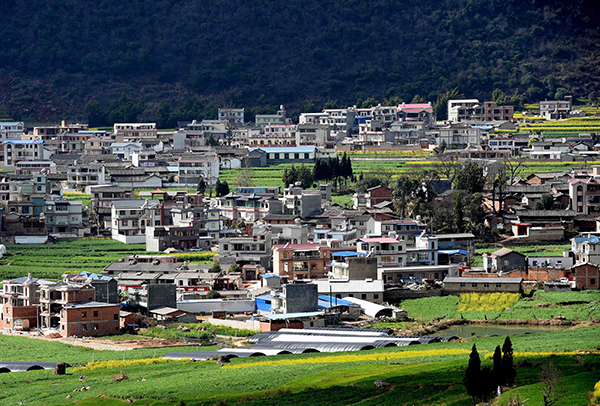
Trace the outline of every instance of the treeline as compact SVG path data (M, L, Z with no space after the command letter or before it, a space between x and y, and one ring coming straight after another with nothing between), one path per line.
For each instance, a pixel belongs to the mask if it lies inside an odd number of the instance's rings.
M600 58L600 19L596 2L468 0L433 2L378 0L367 2L355 0L328 2L314 0L277 2L151 0L123 1L105 0L93 7L82 1L7 0L0 3L0 13L5 17L0 28L0 98L14 118L47 114L62 118L84 118L84 105L93 124L105 125L128 118L162 120L164 127L171 127L175 120L206 117L215 106L243 106L259 113L258 105L273 111L280 103L298 111L326 106L369 105L379 102L409 102L416 98L434 102L442 95L454 89L470 97L496 98L513 104L570 94L585 96L599 90L596 79ZM124 91L138 108L119 112L116 102ZM185 105L196 97L200 105Z
M324 181L332 181L335 189L343 182L354 179L351 159L344 153L341 159L339 157L324 159L317 159L312 169L304 165L297 166L293 165L289 168L285 168L283 173L282 180L284 187L300 182L301 186L306 189L315 186L315 182Z

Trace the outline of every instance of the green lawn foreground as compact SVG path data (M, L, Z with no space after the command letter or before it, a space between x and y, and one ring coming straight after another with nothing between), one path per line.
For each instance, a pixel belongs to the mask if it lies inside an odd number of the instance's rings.
M77 403L84 405L122 405L124 399L141 405L231 405L241 403L249 405L399 405L407 404L424 405L472 405L461 383L472 343L476 343L484 366L491 365L492 360L483 357L503 341L503 337L474 338L461 343L443 343L397 348L387 348L357 353L346 353L349 358L370 354L383 356L381 360L330 363L326 359L346 354L306 354L298 356L258 357L234 360L223 368L213 361L201 362L183 362L82 371L70 371L64 376L54 376L51 371L36 371L0 375L0 404L36 404L52 405ZM585 405L596 381L600 380L600 358L598 354L576 355L536 355L522 357L517 354L514 361L517 366L516 384L521 394L532 399L539 399L539 365L551 360L563 373L562 388L569 394L556 405ZM517 353L551 351L597 350L600 327L595 326L570 330L512 337L513 347ZM47 361L53 355L82 360L80 353L87 353L86 349L51 342L42 344L38 341L21 337L11 337L10 346L21 345L21 350L30 352L37 347ZM385 359L384 354L423 351L423 357ZM122 372L130 378L119 382L111 380ZM372 383L379 378L388 384L378 388ZM459 355L443 355L448 350L463 350ZM89 386L90 390L73 392L83 386ZM501 403L505 401L510 392L502 396ZM309 359L317 359L318 363L307 363ZM83 383L78 381L81 375L85 376ZM0 342L5 342L5 336L0 336ZM269 365L278 361L284 365ZM437 350L438 355L430 355Z

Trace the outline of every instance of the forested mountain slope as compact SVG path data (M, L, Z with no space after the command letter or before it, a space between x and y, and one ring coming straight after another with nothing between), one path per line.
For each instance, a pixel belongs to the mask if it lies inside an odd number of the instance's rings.
M284 104L303 109L307 100L319 105L335 100L341 105L354 104L373 96L380 101L391 98L410 100L417 94L433 102L439 93L455 88L467 96L489 98L495 87L526 102L554 96L558 90L584 96L597 89L600 70L600 1L480 0L421 1L413 0L293 0L278 1L212 0L1 0L0 5L0 106L15 118L57 119L65 114L72 118L86 118L84 106L95 98L102 107L126 93L130 103L139 102L130 113L138 118L157 118L163 104L163 116L187 103L187 109L201 115L205 108L224 105L251 107ZM93 117L99 122L111 118Z

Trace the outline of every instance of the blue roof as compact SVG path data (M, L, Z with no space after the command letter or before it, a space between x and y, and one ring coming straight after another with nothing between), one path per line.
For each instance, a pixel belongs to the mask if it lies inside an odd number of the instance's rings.
M262 278L266 279L275 277L280 278L280 276L275 274L269 273L270 274L266 274L262 275Z
M272 299L271 295L262 295L258 296L254 299L258 299L267 301L271 301Z
M319 301L319 305L322 302L326 302L328 306L331 298L331 300L332 305L342 305L346 306L353 305L353 303L334 297L331 297L327 295L319 295L318 297Z
M366 253L362 253L350 251L343 251L339 252L335 252L331 253L332 256L347 257L364 256L368 255Z
M460 254L463 255L468 255L468 251L455 249L457 250L439 250L438 253L440 253L450 255Z
M314 152L317 147L311 146L313 147L261 147L249 148L249 152L259 149L267 153L303 153Z
M600 238L596 236L592 235L590 236L580 237L576 237L571 240L573 240L577 243L584 243L586 242L592 244L596 244L600 243Z

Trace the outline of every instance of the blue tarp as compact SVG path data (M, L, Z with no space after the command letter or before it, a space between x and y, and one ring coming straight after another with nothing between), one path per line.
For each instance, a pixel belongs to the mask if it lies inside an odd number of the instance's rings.
M468 251L462 250L439 250L438 253L449 255L461 254L462 255L468 255Z
M344 257L365 256L367 255L366 253L362 253L350 251L341 251L339 252L332 252L331 254L332 258L333 256Z

